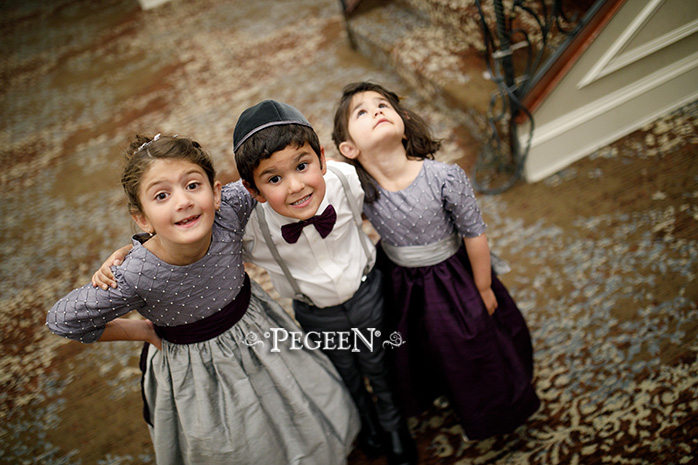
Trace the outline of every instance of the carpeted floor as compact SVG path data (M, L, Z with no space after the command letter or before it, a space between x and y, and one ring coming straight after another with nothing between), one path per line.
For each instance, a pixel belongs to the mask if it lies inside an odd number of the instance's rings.
M445 143L439 159L471 168L477 149L467 131L411 92L396 76L375 67L348 48L337 1L331 0L186 0L175 0L155 10L142 12L135 0L6 0L1 3L0 40L0 187L0 335L0 464L128 464L155 463L141 410L137 358L141 346L130 343L80 345L51 335L43 325L47 308L72 288L84 284L100 262L134 232L118 181L120 154L133 134L176 133L197 138L213 155L224 182L235 178L230 145L235 119L244 108L268 97L296 105L314 124L330 155L335 154L330 137L333 109L344 83L371 78L399 92L425 117ZM698 169L698 103L692 103L536 185L520 183L500 196L479 197L493 250L512 264L512 271L502 277L527 318L534 341L537 390L544 404L526 425L508 436L464 444L452 411L436 408L410 420L423 464L685 464L698 462ZM385 464L384 458L370 461L356 451L349 464ZM250 270L267 287L263 273Z

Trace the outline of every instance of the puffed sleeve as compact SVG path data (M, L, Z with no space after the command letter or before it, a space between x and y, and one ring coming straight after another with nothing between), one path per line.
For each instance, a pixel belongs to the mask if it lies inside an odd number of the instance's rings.
M252 197L239 179L239 181L227 184L222 189L222 201L220 213L218 217L224 227L243 230L257 202Z
M479 236L486 231L486 225L481 215L471 184L464 171L458 165L447 165L445 176L442 189L442 195L444 207L449 214L460 236L465 238Z
M257 212L253 211L244 230L243 239L243 245L242 249L243 255L243 261L247 263L255 263L254 251L257 240L258 237L263 238L259 223Z
M85 343L96 342L101 336L106 324L110 321L142 307L144 303L135 293L125 280L119 267L113 267L117 288L105 290L99 288L95 288L90 284L74 290L54 304L47 314L46 325L54 334Z

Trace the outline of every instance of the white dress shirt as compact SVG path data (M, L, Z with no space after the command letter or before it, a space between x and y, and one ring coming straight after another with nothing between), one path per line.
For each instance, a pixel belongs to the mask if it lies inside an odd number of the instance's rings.
M297 282L302 293L311 298L316 307L325 307L338 305L350 299L358 289L367 263L372 267L375 262L376 252L375 247L368 236L357 229L350 206L340 180L330 169L324 176L326 187L325 196L316 214L322 213L329 204L333 205L337 215L337 221L329 235L323 239L312 225L305 226L297 243L289 244L281 236L281 226L299 220L278 214L266 202L260 205L264 209L272 239L291 274ZM260 226L257 212L253 211L246 226L243 238L243 257L245 261L253 263L267 270L277 291L281 296L293 298L294 291L266 244ZM336 166L348 179L350 193L362 211L364 194L354 167L346 163L327 160L328 165ZM370 257L367 257L361 244L362 239L367 244Z

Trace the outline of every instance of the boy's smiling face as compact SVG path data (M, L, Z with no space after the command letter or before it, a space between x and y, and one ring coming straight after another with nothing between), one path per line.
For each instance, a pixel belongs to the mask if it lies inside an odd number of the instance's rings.
M323 176L326 172L326 165L323 147L319 157L307 142L303 146L297 147L290 145L284 149L276 152L269 158L261 161L259 165L254 171L253 176L257 191L251 189L244 183L254 198L260 202L268 202L273 210L284 216L301 220L308 219L316 214L325 195L326 186Z

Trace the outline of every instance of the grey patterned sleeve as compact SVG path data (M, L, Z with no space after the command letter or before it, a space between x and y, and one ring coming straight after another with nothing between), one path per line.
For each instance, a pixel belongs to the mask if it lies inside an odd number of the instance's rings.
M486 229L486 225L483 219L471 184L464 171L458 165L448 165L445 174L442 190L442 196L444 204L444 208L448 211L455 226L459 234L464 238L480 236Z
M220 214L221 220L229 226L237 226L242 230L245 226L249 217L257 202L252 197L243 185L241 181L238 181L224 185L222 191L222 202ZM233 225L230 223L237 223Z
M74 290L54 304L47 314L46 325L54 334L85 343L96 342L100 337L106 324L110 321L126 314L143 306L143 301L134 293L116 267L115 276L118 288L106 290L95 288L90 284Z

